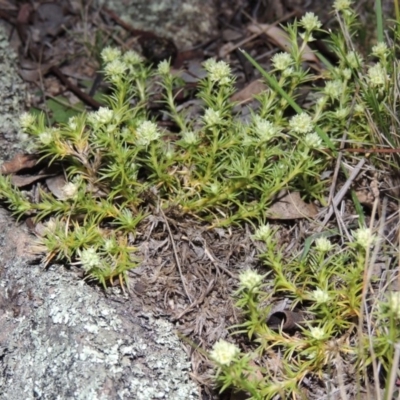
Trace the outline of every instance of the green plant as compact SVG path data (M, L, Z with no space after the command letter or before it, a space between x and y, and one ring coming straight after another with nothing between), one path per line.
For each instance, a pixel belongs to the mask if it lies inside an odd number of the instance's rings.
M235 335L246 334L251 342L244 354L234 345L223 340L216 343L209 356L217 365L216 378L223 391L228 387L247 392L252 399L293 398L309 398L302 383L305 379L319 381L337 379L342 399L347 396L343 381L344 369L364 381L357 385L368 384L370 370L374 372L375 398L393 399L395 382L398 377L400 330L399 297L397 292L385 294L382 289L384 282L377 290L370 271L375 258L370 258L370 249L382 245L370 229L361 227L340 247L324 237L318 238L313 246L299 256L286 257L276 239L276 232L267 225L261 225L253 237L265 244L260 256L267 268L269 281L263 285L264 277L251 270L241 273L239 289L234 295L245 319L241 325L233 327ZM331 140L342 135L343 140L356 146L361 153L371 146L398 147L398 139L395 133L398 129L397 80L398 62L396 58L398 33L394 31L394 43L378 42L372 49L373 62L369 64L357 53L353 38L357 32L356 17L348 0L336 0L334 7L341 31L330 34L330 46L339 59L338 67L331 67L322 94L314 103L313 120L318 122L316 131L329 132ZM303 320L298 324L296 333L284 331L283 324L277 329L267 323L273 303L280 299L289 301L291 311L303 311ZM282 97L287 96L279 88L280 84L271 73L265 71L253 60L255 66ZM305 26L304 20L286 28L293 44L292 52L298 49L296 38L299 25ZM386 170L390 164L389 159L372 158L375 164ZM381 382L385 380L385 390L381 393ZM295 110L298 104L290 104ZM285 101L294 101L292 96ZM325 140L326 147L331 144ZM376 20L382 20L381 14Z
M0 176L0 194L19 217L29 214L50 226L40 242L47 253L47 260L60 259L81 264L87 275L105 283L117 277L124 278L126 270L138 264L132 258L132 247L128 246L129 236L155 205L193 214L215 225L227 225L246 220L263 220L268 214L268 205L282 189L296 189L311 197L322 198L319 176L329 161L320 137L313 131L318 120L305 111L291 116L289 103L271 89L259 96L260 110L252 112L250 120L243 120L230 99L234 91L234 78L226 62L210 59L203 64L209 75L198 83L198 95L203 108L200 116L191 119L177 109L175 96L182 86L180 78L171 74L169 63L163 61L153 73L137 53L129 51L122 55L119 49L107 48L102 51L105 77L114 90L106 100L110 107L101 107L98 111L71 117L67 123L48 128L43 116L23 115L20 122L26 132L35 137L41 162L58 165L65 174L66 179L61 198L42 190L39 202L31 202L9 184L6 178ZM299 47L297 55L277 54L273 61L282 88L286 89L289 96L293 96L297 87L313 78L302 69ZM162 87L164 112L175 124L177 140L170 139L173 134L160 129L147 108L156 84Z
M210 355L218 367L217 378L223 389L232 386L246 391L255 399L302 396L301 383L308 376L321 378L335 362L349 361L360 367L376 366L377 360L386 372L394 368L394 343L398 341L399 298L391 295L370 313L369 323L374 335L363 336L362 321L369 281L366 268L373 236L370 230L361 227L341 250L323 237L301 257L284 258L269 226L263 224L268 217L268 207L281 190L297 190L325 205L326 183L320 178L339 151L338 142L363 150L380 145L396 146L398 122L396 45L379 41L372 49L373 63L368 64L356 50L353 39L357 32L356 18L349 0L335 0L334 7L341 32L329 34L329 45L339 61L333 67L320 55L325 68L317 75L303 67L304 51L313 40L313 32L322 29L319 21L311 12L286 28L291 47L272 58L272 72L265 71L250 56L246 55L269 85L269 89L257 96L258 108L250 110L250 117L246 118L231 100L235 80L227 63L211 59L203 63L208 75L199 82L197 95L201 105L200 115L193 117L178 109L175 95L184 88L180 77L172 73L168 61L161 62L153 72L134 51L125 52L107 47L102 51L105 78L112 87L112 94L105 99L109 107L69 118L67 123L47 128L43 115L24 114L21 118L22 128L35 138L41 162L58 166L66 179L60 195L41 189L37 202L11 185L11 181L0 174L0 195L18 217L32 215L46 226L43 235L38 240L39 249L45 252L47 261L62 260L80 265L86 274L105 285L119 277L122 286L128 269L138 265L131 237L140 223L157 207L195 216L212 225L229 225L246 221L261 224L254 237L264 242L265 250L261 255L273 281L266 291L262 284L263 277L251 271L241 274L237 304L247 319L239 328L253 342L254 351L243 355L235 345L222 341L217 343ZM306 307L309 317L296 336L272 329L265 323L271 307L262 305L281 295L290 298L291 307ZM162 111L156 114L150 108L157 85L163 92ZM156 121L166 117L174 125L170 132L161 130ZM300 105L298 93L306 84L312 85L305 102ZM266 366L255 367L260 360ZM275 368L268 360L274 358Z
M381 301L371 314L369 321L375 334L367 336L359 329L364 291L368 291L368 282L365 278L365 271L369 249L376 244L377 238L366 228L355 230L352 241L339 250L338 246L323 237L317 239L305 258L295 257L289 259L283 255L276 240L276 231L264 224L255 233L254 238L263 242L265 250L260 255L270 272L268 276L273 281L263 285L264 277L251 270L244 271L240 276L240 288L235 294L237 305L243 312L245 322L233 328L236 335L246 333L252 344L247 353L241 353L236 346L223 340L216 343L210 355L217 365L217 380L223 389L231 387L248 392L252 399L293 398L307 398L301 388L301 382L306 378L315 377L321 379L341 366L350 364L354 374L360 368L366 368L378 360L384 371L389 372L393 366L394 344L400 341L400 329L399 297L397 292ZM299 334L285 332L282 328L270 327L267 320L271 312L271 303L283 298L289 300L291 309L301 308L306 311L304 318L297 327Z

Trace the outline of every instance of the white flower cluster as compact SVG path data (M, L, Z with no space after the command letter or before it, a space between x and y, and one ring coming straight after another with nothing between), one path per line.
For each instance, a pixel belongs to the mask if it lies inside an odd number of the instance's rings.
M350 9L352 2L351 0L335 0L333 6L335 10L340 11L346 11Z
M170 63L168 60L164 60L159 63L157 69L158 74L162 76L166 76L170 74Z
M49 131L43 131L45 132L41 132L38 137L41 143L45 145L49 145L53 140L53 136L51 132Z
M255 240L266 241L269 239L273 232L269 224L267 224L260 226L255 232L253 236L253 237Z
M199 139L198 134L192 131L184 131L182 135L182 139L186 144L191 145L192 145L197 143Z
M390 309L390 310L394 315L396 318L400 320L400 292L396 291L391 293L390 294L388 298L388 305Z
M138 145L146 146L150 144L151 142L156 140L160 138L161 134L156 123L146 120L146 121L142 121L139 125L136 130L137 142Z
M330 297L329 293L319 288L317 288L312 292L312 296L316 303L321 304L328 303L330 299Z
M123 55L119 49L111 47L107 47L101 52L101 56L104 63L105 64L103 69L105 74L110 81L116 83L120 82L122 78L126 77L127 75L134 76L136 75L137 67L143 63L143 57L136 52L132 50L126 51Z
M253 119L254 123L254 131L257 136L263 141L268 141L275 137L281 130L281 128L275 125L269 121L260 117L259 115L255 115Z
M239 279L241 287L246 289L251 290L257 287L261 284L264 277L255 271L249 269L239 274Z
M332 250L334 246L333 245L330 240L324 237L319 237L321 238L316 239L315 244L315 249L320 252L322 253L326 253Z
M297 133L309 133L313 128L312 120L310 116L309 115L305 113L301 113L294 116L290 119L289 123L290 129Z
M380 87L385 86L386 82L388 78L386 69L383 67L381 63L377 63L373 66L369 67L368 72L368 78L369 84L373 87Z
M125 63L129 66L135 66L142 63L144 60L144 58L136 52L132 50L130 50L125 52L122 58Z
M78 250L79 261L86 272L93 268L96 267L100 266L101 262L100 256L99 255L94 247L89 247L88 249L80 250Z
M116 59L104 65L104 72L108 77L114 81L118 80L117 79L123 77L126 72L128 68L128 66L125 62L120 59Z
M372 234L371 229L367 228L361 228L357 230L352 232L353 237L355 241L357 244L365 249L367 249L372 245L375 240L375 236Z
M114 117L114 111L107 107L100 107L97 111L89 113L87 117L87 121L96 129L97 129L108 124L112 122Z
M319 20L317 16L312 12L308 12L301 18L300 23L300 25L308 32L321 28L322 24Z
M292 64L293 66L294 61L291 55L287 53L283 52L279 52L281 53L276 53L272 58L272 63L275 69L280 71L284 71L288 69Z
M382 59L383 59L386 57L387 57L389 49L385 42L380 42L373 46L372 49L372 53L373 55Z
M210 353L210 358L214 360L217 363L224 366L229 366L235 359L240 353L240 349L237 346L222 339L215 343L211 352Z
M223 119L219 110L215 110L211 108L207 108L205 111L203 118L206 125L208 126L212 126L219 125L223 123Z
M361 56L361 55L354 51L349 51L346 56L346 60L349 66L354 69L358 69L362 64L363 60Z
M322 147L322 141L320 137L316 132L311 132L313 133L308 133L304 138L304 142L307 148L314 149L321 149Z
M313 338L317 340L321 340L323 339L325 335L325 331L323 328L319 327L311 327L310 329L310 333Z
M325 86L324 91L324 93L332 99L339 99L343 92L343 84L341 80L337 79L336 80L328 81Z
M214 58L210 58L202 64L208 73L208 77L211 82L220 84L221 85L226 85L231 83L232 81L231 71L230 67L226 62L222 61L217 62Z
M75 199L78 193L78 185L72 182L67 182L61 189L61 191L65 199Z
M20 119L19 120L21 128L25 131L34 126L35 122L36 122L36 118L34 115L27 112L25 112L20 115Z
M104 48L101 53L101 57L104 63L109 63L118 59L121 57L121 52L119 49L112 47L108 46Z

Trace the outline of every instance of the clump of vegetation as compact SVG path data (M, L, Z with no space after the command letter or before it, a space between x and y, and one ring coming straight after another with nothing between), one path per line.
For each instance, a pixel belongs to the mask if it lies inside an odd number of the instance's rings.
M133 248L129 247L129 237L148 213L149 205L156 204L164 209L175 208L178 212L194 214L215 225L228 225L245 220L265 220L270 202L281 190L295 188L307 195L322 200L322 183L319 177L329 161L330 155L324 150L333 144L320 126L316 132L318 123L341 125L339 118L326 116L323 111L336 101L335 96L323 95L316 108L288 115L290 103L273 90L268 90L259 96L259 110L246 121L235 110L235 103L229 100L234 91L234 78L226 62L210 59L203 64L208 74L198 85L198 96L202 103L202 112L198 117L191 118L178 110L174 98L181 85L179 77L171 74L169 62L161 62L155 74L146 66L139 55L131 51L122 54L118 49L107 48L102 51L105 77L112 87L113 92L107 99L109 107L101 107L98 111L72 117L67 124L47 128L43 116L23 115L20 122L26 132L35 138L42 162L57 164L65 171L66 180L62 198L41 190L39 202L33 202L11 187L9 180L4 177L0 177L0 193L18 216L33 214L35 220L47 222L47 232L41 240L48 254L47 258L80 263L87 274L103 283L118 276L123 278L126 270L137 265L131 258ZM291 54L277 54L273 60L280 87L287 91L286 97L293 97L297 88L314 77L302 68L302 47L294 46ZM147 108L155 84L161 86L164 96L165 114L174 122L177 132L168 132L159 128ZM305 39L310 39L313 26L306 28ZM346 76L340 85L345 85L350 76Z
M373 364L377 372L388 372L397 367L394 356L396 343L400 340L399 326L400 320L400 297L398 292L380 299L367 299L368 287L368 276L366 269L370 249L377 244L377 239L368 228L353 231L352 240L340 249L325 237L318 238L308 253L302 257L294 257L288 260L279 249L275 231L268 225L263 225L255 233L254 238L264 243L265 250L260 255L269 271L268 278L273 280L263 285L264 277L251 269L240 274L240 288L235 294L238 306L243 312L246 321L235 329L235 334L246 334L253 344L251 350L244 354L235 344L222 340L216 343L210 355L218 366L217 379L223 389L231 387L249 392L251 399L294 398L304 398L305 394L300 384L307 378L329 379L350 369L360 382L365 378L363 371ZM282 325L277 327L269 323L272 306L279 298L290 301L291 309L305 312L295 329L288 332ZM366 322L373 335L364 334L363 315L366 300L369 308ZM338 386L332 383L331 389ZM342 383L346 380L341 375Z
M305 243L303 253L288 258L278 243L276 231L268 225L260 225L253 237L262 243L261 257L268 273L263 276L251 269L240 274L239 290L234 293L237 307L243 312L245 320L241 325L233 327L233 335L246 335L249 341L244 351L229 341L219 340L209 355L217 366L216 379L222 391L228 388L247 392L250 399L309 398L304 381L313 382L325 386L324 392L338 391L340 398L348 398L347 375L355 377L360 387L368 386L372 375L375 386L374 394L367 398L392 399L396 394L395 383L399 376L400 304L399 293L382 290L388 282L378 281L372 271L378 250L384 246L382 238L373 233L373 220L370 229L361 224L340 244L328 240L327 236L339 236L328 232L317 235L312 246ZM344 139L356 147L367 149L369 145L396 147L398 140L394 133L399 129L396 81L398 62L396 58L398 33L394 32L393 43L378 42L372 49L370 62L365 61L355 49L353 38L356 34L356 17L348 0L336 0L334 7L341 31L337 33L330 33L330 46L340 61L338 66L329 69L322 92L316 99L313 111L310 115L317 128L329 133L332 143L344 133ZM298 29L304 28L300 35L304 43L311 39L307 26L319 29L319 25L314 16L307 14L300 22L286 28L296 50ZM277 327L271 317L275 316L272 306L280 301L288 303L289 307ZM390 170L390 156L383 160L374 159L375 164ZM268 82L280 92L273 75L262 71ZM289 330L285 327L287 319L293 315L297 316ZM396 271L391 271L389 280L394 278ZM287 54L274 56L288 58Z
M119 277L122 286L128 270L138 265L132 238L139 223L151 213L152 207L193 215L212 225L226 226L245 221L260 225L254 236L265 243L265 251L262 255L273 283L267 291L263 291L263 277L251 270L241 274L237 305L243 310L248 320L239 328L254 342L255 350L245 355L234 345L224 341L218 341L210 355L218 367L217 378L223 388L232 387L249 392L254 400L301 395L300 384L309 375L322 378L332 364L342 359L343 353L358 366L372 365L390 372L399 321L399 297L390 296L368 316L374 334L366 338L362 332L363 311L366 307L369 276L366 272L369 250L375 242L371 231L361 226L342 250L326 239L318 239L314 247L300 257L285 261L270 227L265 224L270 204L281 190L296 190L325 206L327 183L320 177L337 155L340 141L356 148L381 145L396 146L397 109L395 80L397 76L396 47L380 41L372 49L371 62L367 63L355 49L351 38L356 34L356 19L348 0L335 0L334 7L342 31L329 34L331 48L338 60L336 67L323 60L325 68L318 76L303 67L303 55L314 34L322 29L320 21L312 12L286 28L291 44L287 52L279 53L272 58L272 72L266 72L246 54L268 83L269 89L257 96L258 106L245 118L232 100L235 79L228 64L211 58L203 64L208 75L199 82L197 95L201 102L201 113L194 117L177 108L175 97L183 85L178 75L172 74L168 61L161 62L155 72L148 68L137 53L130 51L123 54L116 48L105 48L102 53L105 77L113 91L106 99L108 107L70 118L67 124L47 127L43 116L23 115L21 121L22 128L34 138L42 162L59 166L66 179L60 195L41 189L37 201L12 186L9 178L0 175L0 196L19 217L30 215L45 225L44 235L38 239L48 260L62 260L80 265L88 277L96 279L104 285ZM266 322L271 307L260 306L283 294L291 300L291 307L306 306L311 316L295 336L270 328ZM163 94L162 114L174 124L171 131L162 130L157 122L158 116L148 106L158 84ZM279 348L281 354L277 368L255 367L255 360L265 360L270 351ZM302 109L296 101L300 87L318 80Z

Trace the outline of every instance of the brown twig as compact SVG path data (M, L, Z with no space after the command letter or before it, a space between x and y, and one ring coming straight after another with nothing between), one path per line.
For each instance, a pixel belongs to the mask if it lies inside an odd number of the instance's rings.
M188 299L192 305L193 302L187 288L183 274L175 242L169 224L165 215L165 214L162 209L161 203L159 200L158 205L158 209L162 215L164 221L166 225L173 249L174 255L179 272L184 290Z

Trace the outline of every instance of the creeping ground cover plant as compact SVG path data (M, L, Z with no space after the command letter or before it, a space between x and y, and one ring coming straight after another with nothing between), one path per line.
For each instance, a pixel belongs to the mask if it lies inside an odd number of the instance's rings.
M35 194L14 187L9 177L0 174L0 197L19 218L30 216L43 227L35 247L46 255L46 261L65 261L81 267L85 274L105 286L118 280L122 287L128 270L139 265L134 244L137 227L157 208L174 216L190 215L211 227L247 223L258 226L253 239L263 244L260 256L265 265L265 275L248 269L241 274L239 288L234 294L246 320L234 329L235 334L245 334L250 344L247 353L229 340L218 340L209 355L216 367L216 379L222 390L230 387L244 391L253 399L305 398L302 386L307 379L324 380L332 370L345 363L353 363L355 371L373 368L377 382L382 371L388 373L393 369L394 345L399 339L399 297L393 294L371 304L368 294L370 275L366 273L370 252L380 242L373 231L361 224L343 243L342 247L322 236L302 256L284 257L274 231L267 223L270 205L282 191L296 191L308 199L327 206L327 169L332 168L344 146L350 150L396 145L397 137L393 132L398 128L395 78L398 73L398 62L395 57L397 32L392 40L376 42L368 55L361 56L352 42L357 30L356 16L349 0L335 0L334 11L340 28L338 32L324 32L320 21L312 12L285 28L290 46L271 57L271 71L267 72L245 52L247 58L259 72L268 88L255 97L256 105L247 109L231 100L235 90L235 77L227 63L213 58L202 63L207 75L197 83L196 93L201 109L194 115L178 106L177 96L184 88L184 82L168 61L162 61L154 71L136 52L107 47L101 53L103 74L112 91L104 99L105 105L97 110L72 117L66 124L47 126L44 115L22 114L21 127L33 140L41 164L58 171L63 185L58 193L41 184ZM289 299L290 310L303 309L308 314L293 335L267 325L273 301L281 296ZM321 65L308 69L303 56L318 34L328 35L327 43L336 60L334 66L320 55ZM350 157L339 165L345 178L358 159ZM369 312L368 324L372 333L363 335L364 310ZM394 162L390 155L384 160L372 156L372 161L379 166ZM353 197L361 223L364 219L357 201ZM305 86L309 88L305 100L299 94Z
M388 291L388 286L398 279L396 271L388 271L388 275L379 279L374 274L374 264L381 248L386 251L382 257L388 261L390 252L398 253L397 245L391 249L373 229L362 226L350 232L340 244L327 238L331 233L316 235L310 248L306 246L302 253L288 257L278 240L277 230L268 225L261 224L252 237L261 244L260 257L268 272L264 276L253 270L245 270L239 277L239 288L234 294L237 307L243 312L244 322L232 328L232 338L218 340L209 355L216 365L216 378L221 391L230 388L246 393L250 399L302 399L319 398L318 392L329 398L350 398L389 399L398 398L400 335L399 291ZM371 48L371 60L367 63L355 49L353 38L356 33L356 17L350 1L336 0L333 6L340 28L339 33L331 33L329 43L341 61L339 66L330 69L330 80L326 80L321 96L316 97L313 122L317 119L316 132L322 127L334 141L335 133L342 132L344 140L362 148L388 145L394 147L398 143L393 131L399 129L396 81L399 63L395 58L398 35L394 32L394 43L379 42ZM299 26L306 30L299 35L305 42L307 37L307 24L320 28L313 16L309 15L286 29L294 44ZM279 90L280 84L273 75L264 71L263 74L271 86L289 102L294 101ZM234 344L233 339L245 335L248 340L246 346ZM276 55L286 72L288 54ZM374 159L381 168L387 168L391 161L388 156L385 161ZM286 311L274 312L274 304L288 304ZM276 313L282 317L281 324L272 323Z
M227 63L210 59L203 64L208 75L198 83L198 97L202 103L202 112L197 118L190 118L178 110L174 98L181 85L179 76L172 75L168 61L161 62L153 73L136 52L128 51L123 54L116 48L105 48L102 53L105 79L110 83L113 93L106 98L108 105L96 111L73 117L65 124L47 127L44 116L22 115L20 124L26 133L34 137L41 162L59 166L66 178L61 197L41 189L38 202L26 196L11 186L9 179L0 176L0 194L8 203L17 216L32 215L36 222L42 221L48 227L41 240L48 259L67 260L81 265L88 276L98 279L104 284L116 277L124 278L126 270L136 265L129 237L155 204L166 210L174 208L183 214L192 214L214 225L228 225L246 220L263 220L268 214L268 206L281 190L294 188L313 198L322 198L320 172L324 170L330 157L325 151L327 146L315 130L319 119L320 101L317 112L301 110L286 116L290 104L272 89L259 96L259 110L251 112L249 119L242 118L230 98L234 92L235 79ZM300 57L290 56L285 59L279 54L272 60L281 85L291 97L298 86L313 78L302 67ZM176 125L177 133L160 128L147 106L155 85L162 86L164 113ZM293 50L301 54L301 47Z

